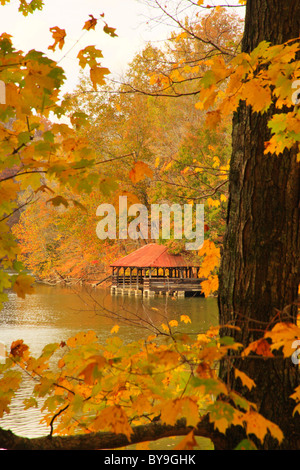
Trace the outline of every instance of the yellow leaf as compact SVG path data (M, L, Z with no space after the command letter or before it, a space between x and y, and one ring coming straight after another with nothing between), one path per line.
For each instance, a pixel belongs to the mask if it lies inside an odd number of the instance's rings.
M20 190L20 188L19 184L10 179L4 181L0 182L0 200L1 202L8 201L12 201L16 199L18 191Z
M77 333L74 337L69 338L67 341L67 345L70 347L75 347L88 344L96 341L97 339L96 333L92 330L91 330L87 332L81 332Z
M282 432L278 426L270 421L266 419L260 414L254 410L250 410L245 414L243 419L246 424L247 435L253 434L262 442L263 442L268 430L269 430L272 436L277 439L280 444L284 437Z
M168 425L173 425L181 418L185 417L187 426L196 426L199 420L199 416L198 407L195 401L190 397L187 397L179 399L169 400L163 404L161 411L161 420Z
M181 315L180 320L181 321L187 324L187 323L191 323L191 320L189 316L187 315Z
M216 275L212 276L209 276L208 279L201 282L201 287L203 294L204 292L205 297L207 297L212 294L218 291L219 285L218 276Z
M241 381L243 385L247 387L250 390L254 387L256 386L255 382L246 375L246 374L235 368L234 370L235 376L236 378L240 378Z
M178 321L174 320L172 320L169 322L169 326L172 327L177 327L178 325Z
M279 350L282 346L282 351L285 357L291 356L294 351L292 347L292 343L296 340L300 338L300 328L296 325L292 323L285 322L281 322L276 324L271 331L269 331L265 334L265 338L271 338L272 342L271 349Z
M207 204L211 207L219 207L220 205L220 201L216 199L217 200L213 200L213 199L209 197L207 200Z
M196 103L195 106L196 109L203 110L204 108L204 103L201 101L200 101Z
M92 385L94 382L94 371L96 367L101 368L106 364L106 360L103 356L99 355L95 355L90 358L93 362L92 362L85 367L79 374L79 376L84 376L84 380L86 384Z
M111 330L110 332L111 334L116 333L119 331L119 325L115 325Z

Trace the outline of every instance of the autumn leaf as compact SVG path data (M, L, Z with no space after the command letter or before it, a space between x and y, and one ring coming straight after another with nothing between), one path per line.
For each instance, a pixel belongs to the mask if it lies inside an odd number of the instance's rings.
M90 76L93 86L94 90L97 91L97 85L104 85L105 83L105 81L104 76L110 73L109 69L105 67L96 66L92 66L90 70Z
M292 343L296 340L300 338L300 328L296 325L292 323L286 322L280 322L275 325L271 331L269 331L265 334L265 338L270 338L272 341L271 349L277 350L281 348L283 353L285 357L289 357L294 351L292 347Z
M250 390L254 387L256 386L254 381L241 371L235 368L234 371L235 377L240 379L243 385L247 387Z
M246 430L248 435L253 434L262 442L263 442L268 430L269 430L272 436L277 439L280 444L284 436L280 428L275 424L265 418L260 414L254 410L250 410L244 415L243 420L246 426Z
M199 419L199 414L198 407L195 401L190 397L186 397L184 398L169 400L164 402L161 410L161 420L168 425L173 425L181 418L186 418L186 422L187 426L197 426Z
M187 315L181 315L180 317L180 321L184 322L185 323L191 323L191 320L189 316Z
M129 440L132 433L132 429L128 422L128 418L125 412L121 407L117 405L113 405L102 410L94 421L90 426L91 430L98 431L103 429L107 429L116 434L124 434Z
M104 25L103 30L104 32L112 37L116 37L119 36L115 33L116 29L116 28L109 27L105 22L105 27Z
M111 330L110 332L111 334L116 333L118 332L120 327L118 326L120 325L115 325Z
M13 285L13 290L17 293L18 297L20 297L24 299L26 295L29 295L34 293L34 289L33 285L34 281L35 281L33 277L28 275L23 274L19 274L21 275L18 275Z
M50 32L52 32L52 36L54 40L54 41L53 45L52 45L47 48L55 51L56 46L58 45L60 49L62 49L64 45L64 41L66 36L66 32L64 29L60 29L58 26L50 28Z
M134 184L142 180L146 177L153 178L153 172L151 168L145 163L141 161L136 161L138 162L135 162L133 167L129 173L129 176L131 180Z
M28 347L24 342L23 340L15 340L11 345L10 354L14 357L22 357L26 351L28 351L29 348Z
M267 339L263 338L260 339L249 344L242 353L242 355L248 355L252 352L265 357L273 357L273 353L271 351L270 345Z
M98 49L94 46L90 45L79 51L77 58L79 59L79 63L80 67L84 68L88 64L91 68L99 66L98 60L103 57L102 51Z
M96 18L95 19L93 15L89 15L90 19L91 20L87 20L84 25L83 29L89 30L92 29L96 30L95 29L95 27L97 23L97 19Z
M106 359L101 355L96 355L91 357L88 359L93 361L85 367L79 374L79 377L83 375L85 383L91 385L93 384L95 379L94 377L95 371L96 371L102 368L106 363Z
M215 428L222 433L225 433L228 427L230 427L236 420L236 425L239 417L240 413L236 410L230 404L219 401L215 403L209 407L209 420L213 423Z
M194 432L193 430L186 436L185 436L183 440L178 443L174 448L174 450L192 450L196 447L198 447L197 441L196 441L194 436Z
M98 340L95 332L93 330L89 330L91 331L77 333L76 335L68 339L66 344L71 348L75 348L75 347L84 345L92 343Z

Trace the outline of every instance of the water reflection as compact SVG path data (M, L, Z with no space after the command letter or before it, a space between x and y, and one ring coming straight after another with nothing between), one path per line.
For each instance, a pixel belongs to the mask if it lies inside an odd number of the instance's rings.
M23 299L18 298L15 293L9 293L9 297L0 313L0 340L9 348L12 341L23 339L33 354L39 354L45 345L52 342L60 342L80 331L94 330L100 339L104 340L110 333L111 328L117 323L120 327L118 334L126 342L134 341L147 336L165 323L173 319L180 320L180 315L185 314L191 318L192 324L187 325L180 323L181 330L197 334L218 323L217 299L197 297L174 299L166 297L159 297L149 298L121 296L111 296L108 290L102 289L59 287L55 287L37 284L35 288L35 293ZM26 377L16 397L11 413L0 420L0 426L9 429L22 436L35 437L47 434L48 430L39 423L41 417L40 411L35 409L23 410L23 402L24 398L30 397L33 385Z

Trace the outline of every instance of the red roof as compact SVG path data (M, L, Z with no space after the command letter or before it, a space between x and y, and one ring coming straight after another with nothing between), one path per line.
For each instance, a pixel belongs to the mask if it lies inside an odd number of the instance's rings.
M141 268L146 267L165 268L174 267L186 267L191 265L184 259L182 255L172 255L167 252L168 248L165 246L152 243L146 245L124 257L118 260L111 264L111 267L137 267Z

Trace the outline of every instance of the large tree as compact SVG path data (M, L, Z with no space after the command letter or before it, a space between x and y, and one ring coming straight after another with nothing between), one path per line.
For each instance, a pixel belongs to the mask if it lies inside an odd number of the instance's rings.
M233 118L232 144L232 155L230 169L230 195L226 233L220 273L219 306L221 324L233 324L242 330L225 331L246 345L262 337L265 330L280 321L296 323L299 276L300 229L299 224L299 199L300 191L299 164L297 160L298 144L278 155L270 153L264 154L265 142L270 141L271 133L268 123L275 113L279 113L275 101L266 114L256 112L242 100ZM292 420L292 410L295 404L289 397L299 382L299 369L290 359L270 358L264 360L252 359L237 360L231 363L248 373L256 383L255 393L252 397L265 417L278 423L286 436L282 446L286 448L299 448L300 429L298 412ZM242 44L242 52L250 53L262 41L267 41L274 45L281 44L299 36L300 24L300 0L248 0L246 8L245 29ZM221 368L221 376L235 387L232 369L228 370L228 362L224 361ZM231 448L237 435L233 434L227 443ZM265 446L275 446L269 440Z
M207 436L213 440L216 449L234 449L242 439L251 436L259 448L299 449L299 413L292 414L296 403L290 397L299 383L299 369L291 360L271 350L266 332L276 325L284 325L287 329L296 324L297 289L299 282L299 167L297 162L298 144L290 145L279 154L273 152L265 153L265 144L271 139L270 123L276 117L277 126L281 116L283 129L288 109L278 106L276 94L266 112L262 112L261 97L257 96L259 104L255 106L253 84L262 70L257 64L252 77L248 82L252 100L250 105L244 92L233 119L232 153L230 175L230 198L228 210L227 230L220 272L219 306L224 336L231 336L254 354L236 355L236 345L226 339L207 345L201 334L192 348L176 341L171 333L174 322L165 325L160 333L170 337L172 346L167 350L159 348L150 340L137 349L130 345L123 352L119 342L112 341L107 357L93 333L68 340L64 360L60 359L56 376L47 370L45 362L53 352L65 347L64 343L50 345L36 362L27 356L27 348L21 340L13 343L9 360L23 366L27 372L50 378L48 390L51 397L45 402L49 412L50 437L37 439L18 438L8 431L0 430L1 446L5 448L65 448L109 448L127 445L129 435L132 443L173 435L193 434L182 448L188 449L194 446L193 435ZM281 47L276 51L280 56L282 44L299 36L300 0L248 0L242 51L249 54L264 40ZM72 413L86 411L86 426L93 434L58 437L52 436L55 422L61 419L61 430L73 432L77 423ZM221 66L203 78L200 96L206 99L212 82L226 80L226 62L220 59ZM206 396L217 395L219 400L208 406L209 413L198 422L198 403L193 395L204 390ZM6 369L2 369L6 375L2 381L6 395L2 397L2 408L6 410L14 383L21 380ZM126 412L131 413L132 423L137 413L153 422L142 426L136 426L131 430ZM174 371L173 383L181 392L174 400L173 387L164 386L171 380L167 373L171 364ZM210 366L221 357L220 379L216 379ZM104 426L105 421L115 433L98 433ZM47 392L38 384L36 390L40 397ZM283 440L277 426L272 425L271 421L278 423L284 434ZM255 56L268 50L265 44ZM128 383L135 386L136 394L129 387ZM233 351L223 359L223 354L229 350ZM83 348L77 349L80 338ZM153 389L156 403L153 409ZM241 88L248 79L244 76ZM34 406L35 402L31 400L28 406ZM214 120L221 112L212 115Z

